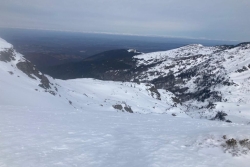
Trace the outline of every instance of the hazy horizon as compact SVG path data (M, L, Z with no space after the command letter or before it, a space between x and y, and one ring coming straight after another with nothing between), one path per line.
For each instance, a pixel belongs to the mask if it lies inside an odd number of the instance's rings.
M75 31L69 30L51 29L47 29L31 28L13 27L1 27L0 25L0 29L8 29L19 30L29 30L46 31L60 32L73 33L91 34L112 35L128 36L132 36L137 37L135 36L141 37L164 38L162 39L167 38L179 39L196 40L213 41L217 41L234 42L246 42L248 41L242 40L234 40L218 39L200 38L185 37L171 36L158 35L144 34L146 35L138 34L121 33L109 32L100 32L82 31ZM250 42L250 39L249 40Z
M175 38L202 39L212 40L239 41L249 41L250 34L249 30L250 26L250 22L245 19L245 16L250 15L249 6L250 8L250 1L244 0L239 1L229 0L222 0L214 2L207 0L200 1L196 0L185 1L183 0L157 0L153 1L147 0L139 0L135 1L129 0L125 1L119 0L108 0L104 1L100 0L93 1L89 0L77 0L71 1L47 0L41 1L25 0L21 1L15 0L5 1L0 2L0 27L34 29L78 32L91 33L101 33L110 34L148 36Z

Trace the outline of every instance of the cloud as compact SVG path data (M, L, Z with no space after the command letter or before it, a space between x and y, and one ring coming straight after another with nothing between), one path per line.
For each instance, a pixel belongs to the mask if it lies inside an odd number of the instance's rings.
M248 17L250 14L250 4L249 0L243 0L239 1L231 0L219 0L215 1L207 0L153 0L94 0L45 0L41 1L35 0L0 0L0 26L11 27L58 29L65 30L92 32L100 32L123 33L147 35L154 35L201 38L217 39L221 39L249 40L250 34L250 21Z

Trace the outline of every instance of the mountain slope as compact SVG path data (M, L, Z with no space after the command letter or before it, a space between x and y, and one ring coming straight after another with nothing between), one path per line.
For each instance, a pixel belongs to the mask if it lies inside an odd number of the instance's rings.
M249 150L249 125L241 120L230 123L200 119L192 119L187 111L186 104L180 103L174 93L161 89L157 89L150 83L140 83L104 81L92 79L83 79L61 80L55 79L43 74L20 54L15 52L11 45L0 39L0 123L0 167L9 167L34 166L41 167L72 166L101 167L105 166L118 167L124 167L129 166L134 167L143 166L147 167L160 166L198 166L240 166L245 167L249 166L250 155ZM238 76L237 84L242 81L241 75ZM245 113L245 120L249 118ZM236 117L239 119L240 113ZM197 105L201 102L196 101Z
M74 63L69 63L45 69L43 71L56 78L65 79L86 78L88 78L105 79L102 74L106 71L119 69L120 70L133 68L135 66L135 62L132 61L132 57L136 55L141 54L133 50L129 51L128 51L124 49L120 49L118 50L114 50L103 52L87 58L82 61Z
M56 103L57 101L53 100L54 97L47 93L38 93L41 92L53 92L56 90L52 86L50 87L49 83L48 78L38 71L30 62L23 58L21 54L15 52L12 46L5 41L0 38L0 46L1 44L0 53L0 65L1 85L0 89L2 96L0 96L0 100L2 105L23 105L21 106L30 105L37 106L38 104L48 106L50 106L51 101L53 101L57 104L62 104L60 103ZM19 70L22 69L23 71Z
M201 45L190 45L177 49L164 52L158 52L144 55L134 56L138 59L137 64L137 68L144 66L149 66L153 64L153 66L139 74L136 78L137 79L142 82L149 82L155 84L156 88L163 88L172 92L179 98L182 103L188 107L188 111L200 110L198 115L206 117L215 112L222 111L227 113L230 115L237 115L243 118L248 117L249 112L246 108L249 104L249 100L250 95L248 90L250 73L249 72L249 67L250 43L244 43L236 46L205 47ZM191 113L192 116L195 116Z
M175 96L168 91L155 89L154 85L150 84L139 84L126 82L122 83L122 82L103 81L91 79L81 79L62 81L64 80L55 80L49 76L47 76L38 71L34 65L27 60L20 54L15 52L12 45L5 44L0 52L0 68L1 78L6 78L1 80L1 92L6 96L0 96L1 104L23 106L28 105L36 105L43 102L45 98L46 104L43 106L60 106L61 103L68 108L82 109L89 105L95 108L107 108L114 111L118 110L130 112L145 113L149 113L153 112L158 113L165 113L167 112L172 113L173 111L184 114L181 107L177 109L177 105L174 101ZM147 104L143 104L146 99Z
M223 46L207 47L197 44L189 45L179 48L167 51L158 52L143 54L139 54L132 57L126 61L127 64L131 64L131 66L122 66L118 63L119 57L111 65L106 63L113 59L107 56L104 62L102 58L94 57L95 61L100 61L102 65L109 67L110 65L113 69L102 68L101 65L90 68L87 66L83 66L87 69L88 73L95 73L95 71L99 71L97 75L86 76L99 79L119 81L128 81L154 84L157 89L164 89L173 93L176 97L176 101L186 107L186 113L192 117L213 118L217 112L223 111L231 115L238 115L243 118L246 116L249 118L247 109L249 98L248 88L250 63L249 61L250 49L250 43L242 43L235 46ZM57 71L57 77L67 79L67 75L63 72L69 70L72 77L86 77L85 72L71 64L70 69L66 64L59 67L52 67L52 71Z

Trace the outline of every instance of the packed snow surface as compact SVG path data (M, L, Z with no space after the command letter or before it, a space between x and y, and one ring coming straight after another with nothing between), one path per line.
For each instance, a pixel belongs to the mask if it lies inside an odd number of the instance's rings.
M127 82L121 82L103 81L91 79L59 80L47 76L50 83L51 88L47 89L40 87L40 79L32 75L33 79L17 68L16 63L26 61L21 54L15 52L15 60L8 62L0 61L0 163L0 167L66 167L70 166L89 167L166 167L177 167L181 166L198 167L218 166L245 167L249 166L250 153L242 147L230 148L225 147L226 140L233 138L239 141L250 138L249 124L240 122L229 123L202 119L193 119L185 113L185 107L174 102L174 94L164 90L155 90L152 84L139 84ZM0 48L4 50L13 47L4 40L0 39Z

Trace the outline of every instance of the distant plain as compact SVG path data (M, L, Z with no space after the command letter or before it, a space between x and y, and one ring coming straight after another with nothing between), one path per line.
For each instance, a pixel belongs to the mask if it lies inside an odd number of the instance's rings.
M148 53L148 52L163 51L172 49L180 47L185 45L197 43L202 44L206 46L225 45L233 45L238 43L241 41L221 41L198 39L173 38L144 36L122 35L105 34L97 33L88 33L72 32L60 31L38 30L24 29L4 28L0 28L0 36L9 42L13 44L16 50L22 54L29 60L33 62L37 67L41 68L45 68L49 66L53 66L70 62L75 62L83 60L85 58L105 51L119 49L135 49L141 52Z

